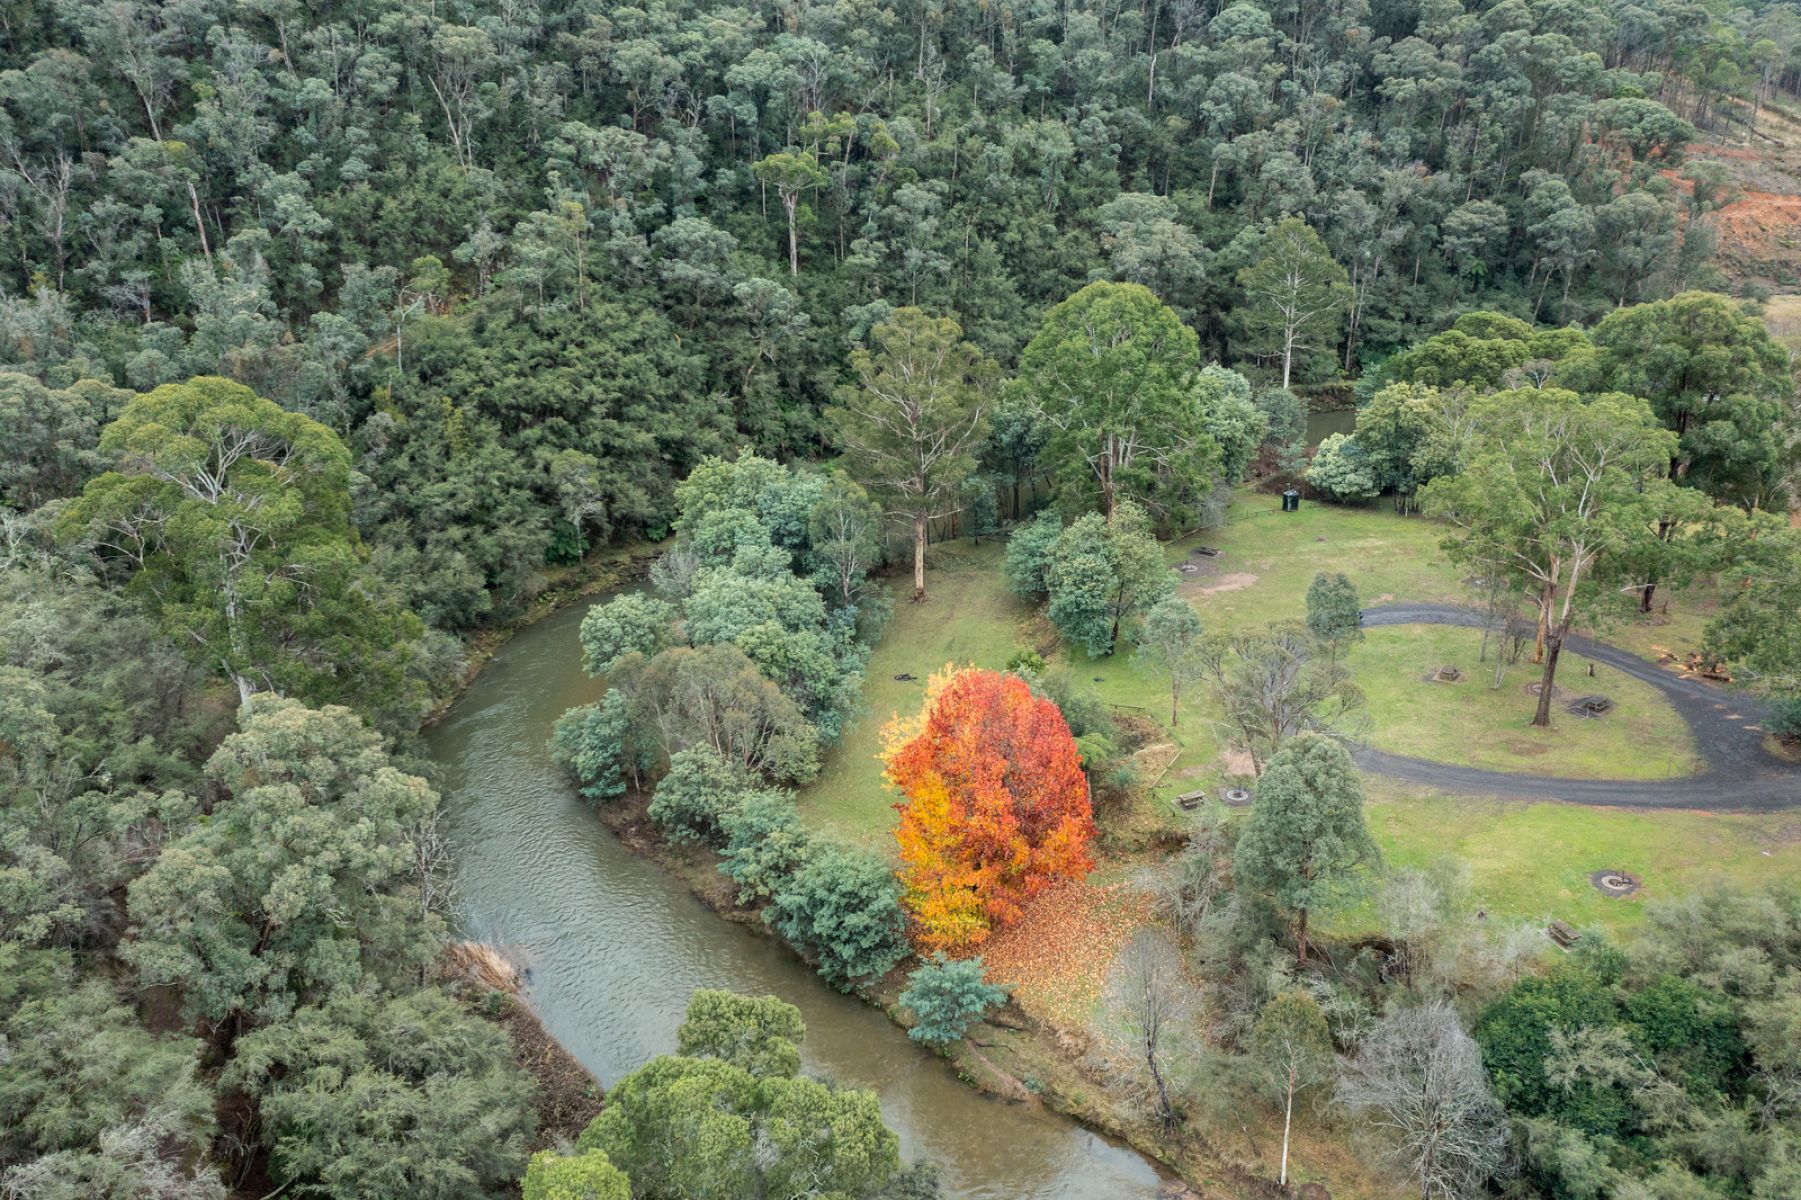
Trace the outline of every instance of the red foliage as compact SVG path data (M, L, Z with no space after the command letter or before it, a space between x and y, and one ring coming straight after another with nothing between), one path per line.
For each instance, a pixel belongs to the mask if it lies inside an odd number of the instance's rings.
M1055 881L1083 877L1093 866L1087 847L1095 832L1089 794L1076 745L1057 706L1033 693L1019 676L970 668L955 674L931 691L917 733L894 747L887 756L887 778L904 794L897 831L907 906L917 922L917 940L927 949L955 949L981 942L991 926L1005 927L1019 920L1022 905Z

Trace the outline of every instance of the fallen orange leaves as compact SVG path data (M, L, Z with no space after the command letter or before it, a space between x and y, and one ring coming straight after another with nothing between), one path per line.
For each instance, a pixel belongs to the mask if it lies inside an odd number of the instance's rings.
M1025 905L1019 924L993 932L980 949L989 980L1014 986L1015 1000L1027 1014L1061 1028L1084 1029L1101 999L1108 970L1136 927L1151 918L1149 900L1129 881L1098 883L1091 878L1056 884Z

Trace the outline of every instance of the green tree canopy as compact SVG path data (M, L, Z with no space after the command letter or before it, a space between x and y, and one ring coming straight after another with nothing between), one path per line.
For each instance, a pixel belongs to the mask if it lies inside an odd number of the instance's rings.
M1060 532L1043 573L1049 597L1047 614L1062 636L1095 658L1112 653L1124 624L1137 618L1174 591L1175 581L1143 510L1130 500L1121 500L1110 521L1095 513L1083 516Z
M1298 958L1305 962L1307 950L1310 913L1356 895L1372 870L1380 866L1382 856L1367 828L1363 811L1364 789L1347 750L1327 737L1309 734L1291 739L1272 757L1258 783L1256 800L1237 845L1233 871L1240 891L1274 905L1291 922Z
M630 1181L600 1150L591 1150L562 1156L551 1151L540 1151L530 1158L522 1184L522 1200L632 1200Z
M207 779L221 794L209 820L174 840L128 891L132 933L121 952L145 985L178 988L186 1012L230 1033L251 1023L282 1019L299 1004L365 988L399 985L437 952L440 919L433 910L428 848L436 833L437 795L423 780L394 768L378 736L344 708L310 709L294 701L267 698L256 701L241 730L227 738L207 764Z
M912 533L915 601L925 596L925 553L929 522L959 510L961 485L976 466L976 455L988 434L986 418L995 371L987 357L962 338L962 330L955 320L931 317L917 308L901 308L869 332L873 348L853 351L850 364L857 381L838 390L838 405L827 413L836 427L849 471L872 490L892 515L905 519Z
M1134 659L1169 681L1171 694L1171 727L1178 725L1180 700L1184 689L1204 676L1206 667L1204 629L1202 621L1189 602L1172 594L1156 602L1145 613L1143 622L1135 637L1136 647Z
M1019 382L1054 431L1044 452L1064 502L1077 509L1095 506L1110 519L1119 500L1130 497L1170 525L1183 525L1210 491L1220 468L1220 451L1206 430L1197 389L1198 343L1193 331L1147 289L1137 284L1092 283L1048 311L1020 361Z
M884 1126L875 1094L796 1077L803 1028L796 1009L772 997L753 999L705 990L696 993L678 1037L684 1053L659 1057L623 1078L609 1093L607 1107L580 1136L578 1146L587 1153L600 1152L632 1179L633 1194L646 1200L738 1200L742 1197L819 1195L858 1200L874 1197L900 1173L898 1138Z
M386 1200L401 1195L447 1200L483 1200L520 1176L535 1122L530 1103L532 1085L502 1028L466 1012L454 999L427 988L392 999L347 991L242 1039L224 1080L258 1104L260 1131L274 1180L299 1192L339 1200Z
M1593 332L1592 378L1584 377L1577 386L1628 393L1646 399L1659 423L1677 436L1667 464L1670 479L1697 487L1722 500L1743 505L1779 506L1784 485L1785 432L1792 428L1794 381L1787 351L1773 340L1764 321L1722 295L1687 291L1670 299L1622 308L1602 319Z
M868 852L827 845L806 862L778 890L764 916L774 929L792 944L815 959L822 977L846 990L854 983L883 975L905 956L904 915L900 906L900 884L886 862Z
M970 1025L981 1020L989 1011L1005 1002L1008 994L1007 988L986 982L981 956L953 961L940 954L911 973L899 1003L912 1012L915 1022L908 1032L911 1039L935 1046L944 1046L961 1039Z
M677 1053L693 1057L722 1059L758 1077L793 1076L800 1070L799 1044L806 1031L798 1009L774 996L751 997L714 989L697 989L692 995L678 1034Z
M382 711L411 685L404 670L418 623L365 586L350 520L349 453L330 430L224 378L206 377L164 386L134 399L102 433L101 450L116 468L92 480L62 518L61 528L130 576L132 589L159 616L173 639L233 679L245 704L259 687L289 690L310 699L355 698L363 711Z
M1257 243L1255 261L1239 273L1238 282L1250 303L1242 316L1250 340L1260 355L1282 362L1281 388L1290 388L1296 356L1337 337L1351 298L1346 272L1333 258L1319 235L1300 217L1287 217L1263 231Z
M1310 633L1328 647L1334 661L1352 643L1363 640L1361 603L1354 586L1343 573L1328 574L1322 571L1314 576L1306 594L1307 626Z
M1459 474L1434 480L1421 494L1427 512L1448 517L1458 529L1444 543L1454 562L1473 568L1490 565L1511 574L1537 602L1545 666L1534 724L1549 725L1557 659L1565 636L1578 616L1592 619L1644 577L1640 573L1661 543L1659 524L1673 527L1703 515L1704 498L1678 496L1664 472L1676 448L1676 435L1662 429L1644 400L1612 393L1586 400L1565 389L1547 388L1499 392L1472 403L1466 468Z

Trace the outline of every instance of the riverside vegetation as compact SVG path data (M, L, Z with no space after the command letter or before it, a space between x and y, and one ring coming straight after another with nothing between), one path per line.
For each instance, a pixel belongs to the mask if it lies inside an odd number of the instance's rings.
M557 726L557 748L596 804L642 803L666 837L722 864L739 898L843 987L889 987L924 1036L974 1068L1005 984L1060 1088L1207 1180L1318 1179L1351 1194L1776 1197L1796 1191L1793 838L1745 814L1605 813L1417 794L1352 770L1345 739L1449 756L1457 728L1523 727L1482 747L1576 776L1679 777L1695 752L1655 696L1608 681L1620 718L1579 726L1557 706L1581 631L1727 664L1775 739L1801 730L1801 546L1778 518L1793 496L1790 364L1712 253L1726 182L1689 144L1755 138L1792 103L1801 21L1792 4L1150 3L1134 7L604 5L596 0L269 3L13 0L0 7L0 1194L22 1197L641 1195L929 1195L930 1171L901 1165L870 1101L739 1056L751 1042L783 1062L799 1033L773 1004L702 1001L747 1038L678 1046L569 1147L535 1126L529 1081L480 992L443 971L451 863L415 731L463 674L465 645L526 613L555 573L625 540L661 542L652 591L597 609L582 646L607 695ZM1384 632L1356 641L1344 604L1383 595L1468 602L1491 619L1477 663L1539 693L1522 714L1473 681L1425 713ZM1167 570L1200 536L1250 565L1254 475L1398 512L1299 513L1281 562L1216 578ZM1579 952L1551 963L1515 926L1548 887L1586 932ZM1182 818L1161 799L1175 784L1257 783L1250 812ZM1306 394L1355 396L1356 428L1307 454ZM1649 902L1573 894L1583 869L1642 872ZM1029 940L1089 951L1053 988L1001 964L1050 962ZM719 1121L680 1130L656 1124L702 1095ZM904 531L911 588L888 583L891 531ZM1700 892L1708 868L1745 886Z

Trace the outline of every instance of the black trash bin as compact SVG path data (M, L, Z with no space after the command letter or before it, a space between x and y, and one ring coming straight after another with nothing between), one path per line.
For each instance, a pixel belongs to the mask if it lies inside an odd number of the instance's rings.
M1297 512L1300 504L1300 493L1295 488L1288 488L1281 494L1282 502L1282 512Z

